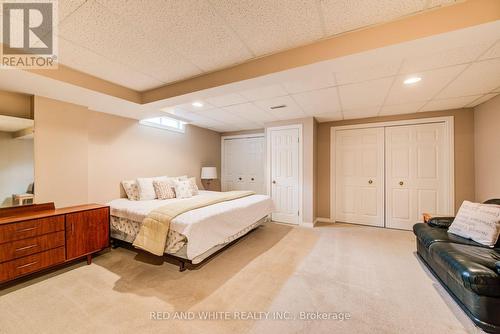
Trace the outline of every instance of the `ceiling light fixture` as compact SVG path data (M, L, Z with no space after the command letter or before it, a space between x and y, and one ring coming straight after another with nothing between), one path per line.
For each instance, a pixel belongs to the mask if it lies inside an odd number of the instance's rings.
M410 77L404 80L404 84L409 85L416 83L422 80L422 78L420 77Z
M203 103L199 102L194 102L193 101L192 106L200 108L201 107L203 107Z

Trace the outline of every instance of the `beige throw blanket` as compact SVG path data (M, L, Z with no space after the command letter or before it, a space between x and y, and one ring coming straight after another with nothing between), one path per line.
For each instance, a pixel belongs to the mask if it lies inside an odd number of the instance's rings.
M188 211L218 203L253 195L253 191L231 191L229 192L223 192L206 196L201 195L186 199L182 201L168 204L152 211L148 215L144 220L133 244L136 247L147 251L158 256L162 256L164 252L171 220L177 216Z

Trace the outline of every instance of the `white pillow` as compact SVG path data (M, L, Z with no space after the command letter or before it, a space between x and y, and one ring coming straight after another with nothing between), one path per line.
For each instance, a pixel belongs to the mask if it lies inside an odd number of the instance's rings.
M470 239L479 243L493 248L498 239L500 232L500 206L498 205L474 203L468 201L464 201L461 206L453 222L449 228L448 232L462 237Z
M175 190L176 198L188 198L192 197L192 193L191 182L188 180L184 180L180 181L175 182Z
M153 181L168 181L168 177L166 176L159 176L161 177L141 178L137 178L136 182L137 181L139 193L139 200L153 200L157 198L155 190L153 185Z

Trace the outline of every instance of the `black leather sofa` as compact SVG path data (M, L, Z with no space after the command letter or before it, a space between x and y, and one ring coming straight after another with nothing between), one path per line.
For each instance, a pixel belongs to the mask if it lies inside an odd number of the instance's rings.
M418 223L413 226L413 230L416 237L417 253L451 295L477 326L490 333L500 333L500 239L493 249L470 240L448 233L447 230L453 221L454 217L433 218L427 223ZM500 204L500 199L484 202L488 204Z

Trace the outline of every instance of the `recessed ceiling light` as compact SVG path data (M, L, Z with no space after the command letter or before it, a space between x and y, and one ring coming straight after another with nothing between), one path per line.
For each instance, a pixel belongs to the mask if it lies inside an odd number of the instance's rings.
M199 102L194 102L193 101L192 106L196 107L200 108L198 107L203 107L203 103Z
M410 77L404 80L404 84L408 85L416 83L422 80L422 78L420 77Z

